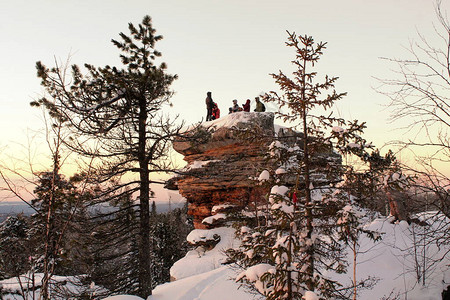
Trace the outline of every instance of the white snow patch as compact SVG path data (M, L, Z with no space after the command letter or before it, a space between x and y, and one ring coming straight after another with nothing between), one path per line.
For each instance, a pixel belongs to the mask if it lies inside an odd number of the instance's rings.
M206 272L194 275L183 279L157 286L153 291L152 295L146 300L195 300L246 300L253 299L257 300L262 298L254 297L245 291L245 289L239 288L240 285L230 278L235 278L236 274L232 269L227 266L221 266L223 267Z
M236 277L236 281L238 281L244 278L244 277L249 281L253 283L260 293L265 294L266 292L266 287L263 282L259 280L261 276L267 273L275 273L275 269L272 265L262 263L264 264L253 265L255 266L250 267L242 272Z
M289 188L285 186L280 186L276 185L272 187L269 198L270 203L275 203L275 197L280 196L286 198L286 194L289 190Z
M220 160L211 160L207 161L194 161L190 164L186 166L186 170L189 170L202 168L212 162L217 162Z
M103 299L105 300L145 300L142 298L137 296L127 295L114 295L116 296L112 296L105 298Z
M280 210L287 214L290 214L294 212L294 206L290 205L288 205L285 203L275 203L277 204L273 204L271 207L272 210Z
M219 220L226 219L226 215L222 213L220 213L218 214L204 218L202 221L203 224L212 224L217 220Z
M275 172L276 175L286 174L287 172L285 168L281 167L279 167Z
M207 128L231 128L236 126L240 123L250 123L252 119L256 118L259 115L263 114L272 115L272 112L236 112L224 116L218 119L206 122L201 123L200 126ZM193 125L182 128L181 132L187 132L194 129L196 127Z
M307 300L319 300L319 298L314 292L310 291L306 291L304 297L303 295L302 299Z
M204 273L219 268L226 259L224 252L227 249L235 247L239 242L235 239L235 230L227 227L221 227L208 230L195 229L188 235L187 240L190 242L205 241L208 239L213 239L214 234L220 235L221 239L219 243L212 250L204 252L200 257L198 251L194 250L188 252L185 257L175 263L170 270L171 276L178 280L184 278L198 274Z
M263 170L260 174L258 178L259 183L260 182L267 181L270 179L270 174L267 170Z
M217 205L213 206L211 211L212 213L216 213L218 211L224 210L230 208L235 207L235 205L229 204L220 204L222 205Z

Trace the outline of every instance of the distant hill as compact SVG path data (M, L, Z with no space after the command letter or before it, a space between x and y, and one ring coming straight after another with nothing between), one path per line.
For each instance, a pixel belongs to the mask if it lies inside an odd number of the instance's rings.
M34 211L25 203L21 201L1 201L0 204L0 223L4 221L8 216L12 215L16 215L22 213L26 215L31 215Z
M155 198L151 201L155 201L156 207L158 213L164 213L171 210L178 208L182 208L186 203L186 199L181 196L177 191L170 191L161 187L153 187L153 191L155 192ZM25 203L21 201L8 201L2 200L0 203L0 223L4 221L8 216L15 215L22 213L27 216L33 214L34 210Z

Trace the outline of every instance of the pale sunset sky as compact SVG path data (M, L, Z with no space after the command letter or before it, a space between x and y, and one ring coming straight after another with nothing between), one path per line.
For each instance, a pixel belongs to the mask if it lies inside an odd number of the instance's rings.
M412 40L417 40L417 30L435 40L432 23L437 24L434 8L435 0L313 0L230 0L224 1L200 0L144 0L75 1L63 0L17 0L1 2L0 17L1 46L0 51L0 156L3 161L22 155L28 138L36 132L42 132L43 124L40 111L29 106L29 102L41 95L42 89L36 76L35 63L39 60L52 67L55 59L65 61L70 54L72 63L80 65L88 63L98 66L111 65L120 66L119 53L109 40L118 38L119 32L128 33L127 23L138 24L146 14L152 16L154 28L165 38L155 47L163 53L162 60L168 64L168 71L180 77L172 86L174 91L173 106L168 112L178 116L189 124L199 121L206 116L204 100L207 91L211 91L223 114L227 113L233 99L238 99L241 104L263 92L277 88L269 74L281 70L290 73L290 62L295 53L284 44L287 39L286 30L313 36L315 40L328 42L328 46L318 66L319 79L326 74L340 77L335 88L339 92L348 92L348 96L337 105L337 114L348 119L367 121L366 138L380 147L386 142L402 137L402 131L394 130L401 125L388 123L388 99L374 90L379 84L375 78L391 78L393 66L379 57L406 58L408 53L404 48ZM450 12L450 5L444 0L443 8Z

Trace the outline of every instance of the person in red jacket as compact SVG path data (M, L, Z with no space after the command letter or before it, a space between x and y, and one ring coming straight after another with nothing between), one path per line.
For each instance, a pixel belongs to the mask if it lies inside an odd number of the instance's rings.
M212 120L214 120L220 118L220 109L218 107L217 103L213 102L212 115Z
M246 112L250 112L250 99L247 99L245 104L243 104L243 111Z

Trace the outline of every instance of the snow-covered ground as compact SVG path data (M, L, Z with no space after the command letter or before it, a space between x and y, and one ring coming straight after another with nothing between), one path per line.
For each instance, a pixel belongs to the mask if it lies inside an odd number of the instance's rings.
M416 225L410 225L403 221L393 225L388 218L378 218L365 225L372 230L376 230L383 234L383 241L375 243L365 237L361 239L361 247L357 256L357 277L361 279L370 276L378 278L378 282L372 289L360 290L358 298L363 300L380 299L393 299L398 294L398 299L419 300L441 300L441 293L450 283L450 255L444 255L450 251L448 244L443 243L438 247L434 245L428 245L425 252L427 260L423 261L423 241L417 239L413 233L422 233L426 229L430 233L426 238L432 238L432 230L438 225L450 221L442 216L430 213L420 215L420 218L431 224L432 219L436 221L432 226L426 228ZM221 241L211 250L199 249L190 251L184 258L175 263L171 270L171 275L178 280L157 286L148 300L238 300L261 299L260 296L252 294L235 282L235 278L241 271L232 266L223 264L226 260L224 250L237 245L238 241L234 239L234 230L227 227L208 230L194 230L187 238L191 243L211 239L216 235L220 235ZM424 285L417 283L416 262L421 266L428 268ZM19 285L16 279L0 280L0 285L5 289L14 289ZM351 262L349 273L333 278L347 284L351 282ZM136 300L141 298L134 296L121 295L107 298L109 300ZM10 295L4 296L4 300L21 299ZM353 256L349 251L348 261L352 262ZM59 281L65 278L55 277ZM412 247L415 243L417 248Z
M427 275L425 286L418 284L416 279L414 251L412 247L414 243L413 230L423 230L423 228L416 225L409 225L404 221L397 224L391 224L389 218L379 218L366 225L371 229L383 233L383 241L375 243L366 238L361 238L361 247L357 256L357 277L361 279L370 276L378 278L378 282L372 289L360 290L358 298L363 300L380 299L385 297L399 295L398 299L419 300L436 300L441 299L441 291L450 284L450 256L443 255L450 250L448 245L439 248L432 246L427 249L427 256L442 259L439 263L435 264ZM223 252L224 246L236 245L230 233L231 229L219 228L211 231L211 233L220 233L222 239L216 248L203 254L192 251L174 265L171 270L171 274L183 279L161 285L156 288L149 300L222 300L229 299L238 300L257 299L261 297L249 293L234 280L239 272L229 265L219 265L225 258ZM337 278L343 283L351 283L351 277L350 273ZM354 258L349 254L349 262ZM416 250L421 251L420 245ZM208 233L200 232L204 235Z

